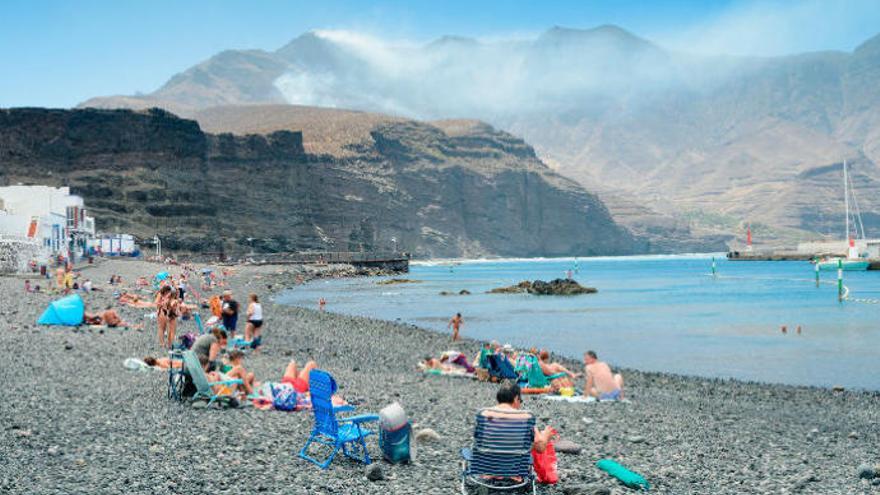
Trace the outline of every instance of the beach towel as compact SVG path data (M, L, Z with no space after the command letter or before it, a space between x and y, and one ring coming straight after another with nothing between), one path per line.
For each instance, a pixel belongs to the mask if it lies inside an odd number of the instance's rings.
M581 395L577 395L568 397L559 395L545 395L540 398L547 400L574 403L601 403L603 404L619 402L629 402L629 399L611 400L606 400L600 401L593 397L585 397Z

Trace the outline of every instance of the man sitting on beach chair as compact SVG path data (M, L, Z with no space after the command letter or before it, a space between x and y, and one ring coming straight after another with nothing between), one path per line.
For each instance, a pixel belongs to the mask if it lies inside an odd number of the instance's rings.
M540 431L535 425L535 418L531 413L522 409L522 399L519 386L513 382L504 382L496 393L497 406L480 410L477 416L473 447L462 449L461 454L464 460L464 470L462 474L462 492L467 493L467 484L474 484L493 489L509 490L531 485L534 492L534 476L531 466L531 451L544 452L550 440L558 433L550 426Z

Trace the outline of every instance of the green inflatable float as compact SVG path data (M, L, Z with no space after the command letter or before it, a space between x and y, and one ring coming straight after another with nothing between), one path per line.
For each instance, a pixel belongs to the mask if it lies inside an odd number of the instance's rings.
M640 475L628 469L622 465L610 459L604 459L597 462L596 466L618 480L627 487L647 491L650 489L649 483Z

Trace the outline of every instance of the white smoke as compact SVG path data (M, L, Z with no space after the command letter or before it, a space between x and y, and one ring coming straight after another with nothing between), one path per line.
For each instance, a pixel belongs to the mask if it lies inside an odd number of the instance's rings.
M404 40L390 40L353 31L321 30L311 33L319 42L304 45L303 51L317 49L316 53L299 55L293 50L291 63L295 68L275 81L276 86L290 103L367 110L418 118L470 117L490 120L507 115L566 111L575 107L581 115L602 116L605 120L617 113L635 109L659 94L667 98L693 98L718 89L733 77L760 69L762 62L753 55L774 55L840 37L853 26L877 30L880 25L865 27L863 19L880 20L880 0L852 0L834 4L815 0L800 2L761 2L738 4L712 20L659 37L659 46L610 25L590 30L554 29L532 37L444 38L427 44Z

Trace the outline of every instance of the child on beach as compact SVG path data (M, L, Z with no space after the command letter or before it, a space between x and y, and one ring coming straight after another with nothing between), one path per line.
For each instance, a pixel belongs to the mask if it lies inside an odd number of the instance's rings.
M254 372L250 372L244 367L243 362L244 355L242 351L238 350L234 350L229 353L228 357L229 363L232 368L225 373L230 378L241 379L243 383L241 393L243 400L248 395L253 394L254 388L260 385L255 380Z
M247 319L245 330L245 340L251 342L251 346L256 352L261 344L261 328L263 324L263 317L262 308L257 295L253 293L249 295L249 302L246 313Z

